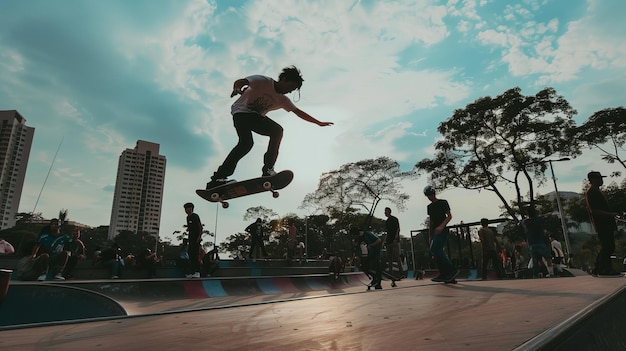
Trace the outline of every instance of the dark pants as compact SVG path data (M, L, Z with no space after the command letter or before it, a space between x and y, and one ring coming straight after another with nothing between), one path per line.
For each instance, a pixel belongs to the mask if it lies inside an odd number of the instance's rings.
M269 118L255 113L238 113L233 116L234 126L238 134L239 140L235 147L230 152L225 160L215 173L213 177L215 179L225 178L233 174L238 162L251 150L254 144L252 132L262 135L270 137L268 148L264 156L264 164L263 169L273 168L278 156L279 149L283 134L283 129L280 125Z
M615 240L613 231L598 231L598 238L601 248L598 254L596 259L595 266L596 273L600 274L607 273L613 271L611 260L610 256L614 253L615 249Z
M368 268L372 275L372 285L380 285L382 279L381 264L381 250L369 250L368 253L369 266Z
M263 258L267 258L268 255L264 246L264 243L262 238L252 238L251 245L251 247L248 258L253 258L256 256L256 252L260 247L262 254Z
M69 276L74 268L76 266L79 259L80 258L76 255L72 254L72 255L68 257L67 263L64 270L64 276Z
M157 262L154 259L150 258L145 260L141 263L146 271L146 278L155 278L156 276L156 266Z
M432 240L430 248L431 254L433 255L439 269L440 275L445 276L450 274L456 269L444 251L444 247L446 246L448 239L449 231L448 227L438 234L431 232Z
M482 276L483 280L487 280L487 267L490 260L494 268L499 279L502 279L504 276L503 267L501 262L495 250L487 250L483 252L482 271Z
M120 278L121 274L121 267L120 262L116 259L111 259L104 261L101 263L103 267L108 268L110 271L111 277L115 276Z
M292 260L294 258L296 250L296 246L297 244L295 239L288 239L287 246L287 258L288 260Z
M189 258L189 262L187 274L192 274L196 272L200 272L199 250L200 246L196 239L189 241L188 252Z

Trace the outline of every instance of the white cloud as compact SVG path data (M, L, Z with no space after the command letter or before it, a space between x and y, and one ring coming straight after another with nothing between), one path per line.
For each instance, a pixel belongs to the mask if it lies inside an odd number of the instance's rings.
M168 162L163 210L162 232L180 229L184 219L181 203L195 201L204 219L212 228L218 211L218 228L223 235L240 229L245 208L262 204L280 213L295 212L305 193L314 191L320 174L350 162L384 155L409 164L432 154L436 125L452 111L481 96L514 86L531 89L544 84L559 84L578 110L589 111L621 102L626 60L620 4L589 0L588 11L580 14L557 10L545 1L524 1L509 7L499 1L397 1L393 2L283 1L211 2L197 0L174 4L115 1L82 4L71 7L45 2L14 2L14 14L0 22L0 73L5 83L0 93L3 109L17 109L37 128L22 208L33 206L61 135L67 136L38 207L48 216L55 216L61 206L69 208L72 219L95 225L109 223L112 193L102 190L114 183L118 157L124 149L133 147L138 138L160 143ZM305 80L298 106L319 119L336 122L333 127L319 128L281 110L269 115L286 128L277 168L295 170L295 182L276 200L261 195L233 201L227 211L201 201L193 192L204 183L236 142L230 111L230 89L235 79L255 73L277 77L281 68L294 63L302 70ZM497 215L497 208L481 208L469 202L467 192L457 190L444 192L453 200L455 218L469 220ZM403 228L416 228L427 204L420 192L426 180L421 178L405 185L413 197L408 211L400 216ZM257 176L268 139L256 135L254 150L242 160L234 177ZM50 33L32 28L54 30L54 45L47 45ZM483 192L480 203L495 203Z

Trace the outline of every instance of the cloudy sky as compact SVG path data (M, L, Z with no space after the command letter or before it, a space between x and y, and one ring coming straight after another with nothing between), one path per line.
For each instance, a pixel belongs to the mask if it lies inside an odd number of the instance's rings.
M575 121L580 124L598 109L625 105L626 76L625 2L621 0L533 0L511 1L484 0L414 1L296 1L118 0L94 1L0 0L0 110L18 110L36 130L20 210L41 212L45 218L55 217L61 207L69 210L70 219L93 226L109 224L118 157L125 148L133 148L139 139L159 143L167 164L161 231L166 237L184 225L183 202L192 201L207 227L218 232L218 241L247 226L242 217L248 207L264 206L284 215L292 212L302 216L309 214L298 208L305 194L315 191L319 176L346 163L386 155L400 162L404 170L410 170L417 161L432 155L438 124L480 96L495 96L518 85L524 95L533 95L546 86L553 87L579 111ZM230 114L232 82L254 73L274 77L287 65L300 67L305 81L300 95L289 95L298 107L319 119L336 123L323 129L282 110L269 115L286 129L276 169L292 169L296 180L275 200L267 193L232 201L227 211L195 195L237 141ZM450 201L455 223L498 217L498 201L492 193L450 189L440 195ZM592 168L608 173L620 168L599 162L599 152L587 151L582 157L555 165L560 190L580 191L585 174ZM420 192L428 180L418 179L404 184L404 190L412 195L407 211L397 213L405 236L410 229L421 229L427 201ZM233 178L244 179L259 175L267 139L256 135L254 150L242 160ZM36 201L59 144L61 148L36 208ZM376 216L383 217L384 202L380 204ZM539 192L553 191L550 183Z

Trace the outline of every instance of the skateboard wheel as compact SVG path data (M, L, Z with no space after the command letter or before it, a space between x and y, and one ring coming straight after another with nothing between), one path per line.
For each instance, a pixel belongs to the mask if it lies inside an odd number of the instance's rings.
M272 182L267 181L263 183L263 188L266 190L270 190L272 186L271 183Z
M222 207L225 209L229 207L229 203L227 202L222 202Z
M219 193L212 193L210 197L211 201L215 201L214 202L218 201L220 196L219 197Z
M278 198L280 194L277 192L273 192L272 195L274 198Z

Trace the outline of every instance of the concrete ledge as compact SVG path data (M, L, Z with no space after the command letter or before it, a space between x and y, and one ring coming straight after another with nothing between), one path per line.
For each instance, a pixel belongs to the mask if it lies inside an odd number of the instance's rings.
M218 270L212 275L217 277L244 276L275 276L307 274L327 274L329 262L325 260L309 260L305 262L294 262L290 264L284 260L274 259L270 260L220 260ZM110 278L110 272L108 268L93 265L90 259L79 261L72 272L76 280L101 280ZM165 260L156 269L157 278L184 278L184 272L176 264L176 260ZM146 269L139 266L134 266L131 261L127 266L122 269L121 279L148 279L148 273ZM17 280L16 273L16 268L19 257L12 255L0 257L0 269L9 269L13 270L12 280ZM346 267L347 272L351 267ZM52 278L51 273L48 278Z

